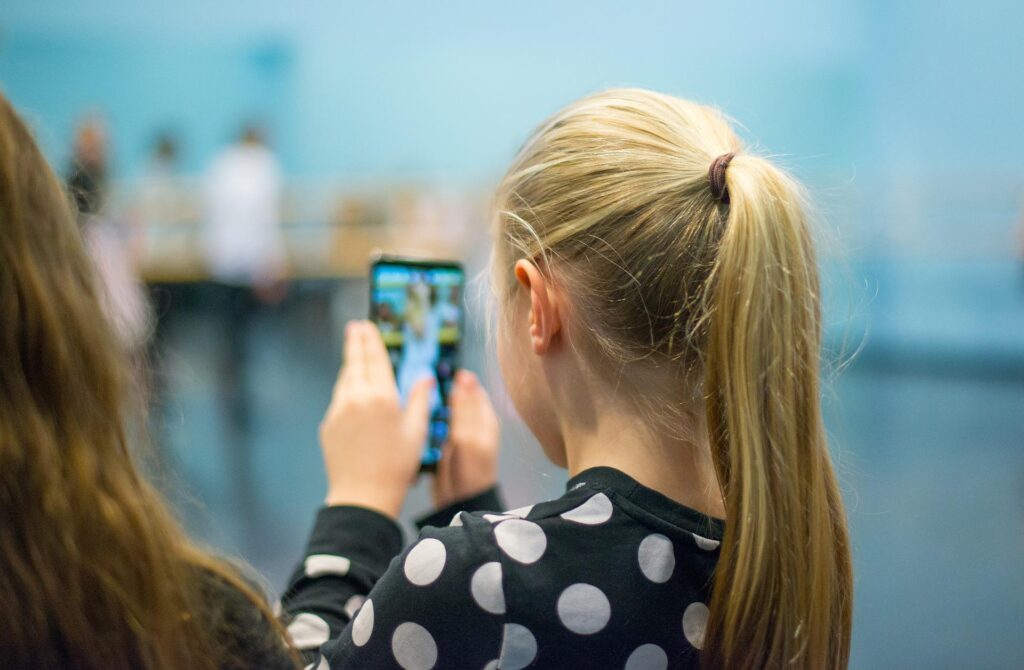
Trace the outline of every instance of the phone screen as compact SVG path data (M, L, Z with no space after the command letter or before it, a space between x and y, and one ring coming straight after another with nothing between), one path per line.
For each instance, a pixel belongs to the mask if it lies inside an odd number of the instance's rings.
M371 318L379 328L393 365L403 407L414 384L422 378L432 376L437 380L431 398L431 409L428 434L422 458L422 469L432 470L441 457L442 446L448 437L449 419L448 396L457 366L463 331L463 292L465 280L463 268L455 262L425 261L386 258L374 262L371 268Z

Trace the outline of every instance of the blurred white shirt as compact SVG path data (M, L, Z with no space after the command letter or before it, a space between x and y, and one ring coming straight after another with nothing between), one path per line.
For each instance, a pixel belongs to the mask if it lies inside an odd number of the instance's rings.
M215 160L207 177L205 188L205 250L207 263L214 279L227 283L250 285L264 283L278 277L284 270L286 257L280 219L282 180L280 168L272 152L264 146L239 144L225 149Z

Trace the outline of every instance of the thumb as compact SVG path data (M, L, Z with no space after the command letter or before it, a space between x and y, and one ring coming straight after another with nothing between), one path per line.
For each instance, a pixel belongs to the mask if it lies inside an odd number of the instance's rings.
M473 391L477 382L474 373L461 368L456 374L453 389L449 396L449 406L451 413L450 422L453 427L463 428L462 424L471 424L474 407L474 396Z
M416 382L409 394L403 418L407 428L411 430L425 435L430 413L431 396L435 383L434 377L427 377Z

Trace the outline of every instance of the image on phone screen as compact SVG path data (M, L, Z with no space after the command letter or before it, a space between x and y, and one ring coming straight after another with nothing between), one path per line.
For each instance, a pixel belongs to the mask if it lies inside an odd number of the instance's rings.
M441 458L442 447L448 436L449 421L448 396L456 369L463 328L463 303L464 271L457 263L384 259L374 262L371 268L371 318L379 328L393 365L403 407L416 381L432 375L436 381L432 394L428 435L422 459L423 469L432 469Z

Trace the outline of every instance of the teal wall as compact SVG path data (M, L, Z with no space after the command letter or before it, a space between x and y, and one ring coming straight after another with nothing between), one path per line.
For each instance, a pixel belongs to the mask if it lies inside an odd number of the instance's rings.
M1024 134L1015 131L1024 110L1024 41L1019 38L1024 5L998 0L973 2L882 1L678 2L437 2L216 2L137 3L126 0L7 0L0 12L0 81L8 94L34 117L52 155L59 156L75 116L86 107L105 111L117 131L117 165L123 175L137 171L156 127L177 126L186 141L188 164L197 169L245 117L266 120L290 170L297 174L438 174L469 178L494 174L536 121L573 97L609 85L644 85L719 104L750 130L748 136L801 170L862 174L864 170L960 170L966 165L1015 170L1024 151Z
M117 169L128 176L140 169L156 128L177 127L186 142L186 165L197 170L245 117L266 119L290 172L301 175L439 175L476 181L496 174L534 124L559 106L587 92L611 85L644 85L719 104L750 130L748 137L774 152L786 154L798 170L846 169L861 160L867 133L862 11L840 2L802 3L788 0L773 7L732 2L707 5L659 2L461 3L293 3L288 10L231 0L209 8L191 0L168 7L146 7L120 0L86 4L8 0L0 46L0 80L10 97L34 117L50 154L59 159L78 112L90 108L104 111L115 130Z

